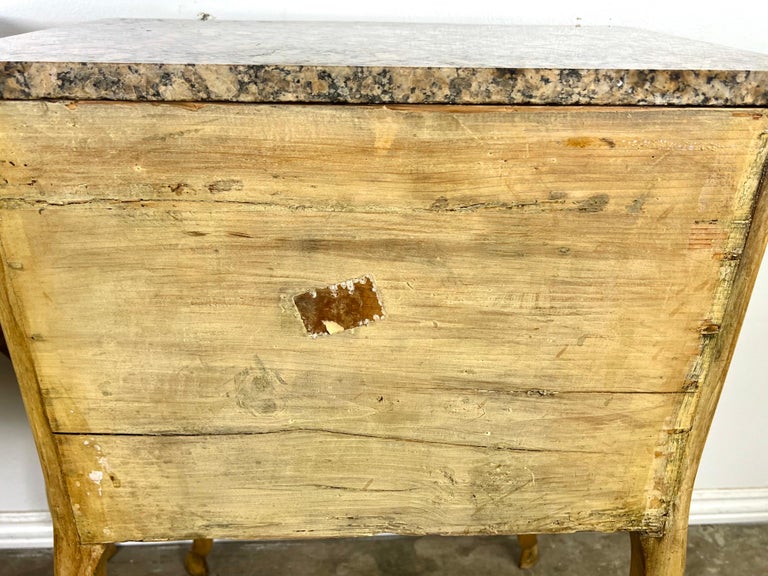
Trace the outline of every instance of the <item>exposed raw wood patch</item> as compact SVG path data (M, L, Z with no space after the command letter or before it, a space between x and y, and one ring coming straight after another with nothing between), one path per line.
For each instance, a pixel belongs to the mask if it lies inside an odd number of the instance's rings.
M349 329L359 327L384 318L384 311L379 293L372 276L364 276L321 288L315 288L294 296L293 300L309 335L314 337L334 334Z

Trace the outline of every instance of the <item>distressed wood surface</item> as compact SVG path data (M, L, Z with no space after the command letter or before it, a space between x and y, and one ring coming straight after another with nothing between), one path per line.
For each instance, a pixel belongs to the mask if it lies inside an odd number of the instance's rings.
M658 510L647 511L644 491L648 469L625 473L629 451L590 453L507 450L307 431L247 435L169 436L58 435L57 439L63 455L63 468L74 502L80 535L84 542L204 538L296 538L385 533L412 534L504 534L572 531L576 529L609 531L619 527L660 531L663 522Z
M494 210L511 213L571 213L634 214L642 225L642 216L659 219L671 205L673 214L693 209L699 216L717 218L724 207L717 197L749 192L738 189L747 163L753 162L760 144L755 140L766 124L762 109L726 110L587 107L419 106L305 106L184 103L166 104L106 102L3 102L0 108L0 155L5 183L1 195L56 204L96 199L243 202L267 210L365 212L369 213L427 211L461 212Z
M724 326L765 156L766 118L762 111L543 108L200 106L2 102L0 106L0 239L9 295L37 375L36 381L63 463L82 541L223 537L287 537L395 532L528 533L585 529L633 530L654 538L664 532L682 475L683 451L704 388L706 419L712 415L710 344ZM294 296L366 275L374 279L386 316L366 326L312 339L295 307ZM135 514L138 496L152 515Z
M55 555L54 576L92 576L83 572L97 570L101 554L106 548L100 545L82 547L74 513L74 507L61 468L61 459L41 393L36 365L30 349L28 336L24 330L20 314L22 305L15 291L9 283L7 261L3 258L0 264L0 320L4 338L7 343L29 422L34 438L45 482L48 505L54 527ZM3 246L0 240L0 253Z
M666 525L663 536L644 533L632 533L632 576L682 576L685 570L688 517L692 492L701 456L734 351L736 343L768 241L768 164L765 164L759 182L754 209L749 224L749 233L734 275L723 313L723 321L719 331L705 338L698 366L699 378L701 382L700 392L686 398L678 414L676 428L690 431L670 445L669 465L666 470L669 481Z
M503 238L511 217L504 214L436 215L374 215L314 214L285 217L238 206L186 209L169 216L165 207L77 207L13 210L4 221L15 246L33 254L11 253L8 258L24 267L13 274L21 291L39 294L26 305L29 330L54 428L57 432L214 433L314 427L408 436L415 427L425 436L471 440L493 430L492 442L512 442L527 435L530 448L567 442L580 450L596 441L551 425L565 420L626 438L655 426L684 393L686 374L698 351L700 326L706 321L719 261L705 250L706 257L686 261L683 247L671 256L668 243L658 243L668 262L626 260L621 253L594 255L600 235L581 232L587 214L554 229L543 247L532 230L547 223L540 217L515 219L516 229ZM354 277L356 271L373 273L387 313L386 319L330 337L309 338L291 297L329 279ZM649 294L663 289L679 295L652 312L646 305ZM226 231L245 231L251 238L234 237ZM648 362L648 351L664 362ZM610 217L601 222L615 232Z

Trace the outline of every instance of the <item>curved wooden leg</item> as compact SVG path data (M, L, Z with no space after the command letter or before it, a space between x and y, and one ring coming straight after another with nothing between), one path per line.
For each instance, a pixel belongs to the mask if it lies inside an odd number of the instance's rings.
M106 567L108 559L113 555L116 548L112 545L83 545L55 535L54 540L54 576L106 576Z
M107 564L112 557L114 557L118 550L117 546L114 544L106 544L104 552L101 561L97 569L94 574L96 576L106 576L107 572Z
M631 547L630 570L630 576L645 576L645 567L644 556L640 539L640 533L636 532L629 532Z
M630 533L631 545L631 565L630 576L684 576L685 568L687 537L687 527L673 530L661 537L654 537L635 532Z
M519 565L520 569L525 569L533 567L538 561L539 556L538 551L538 544L537 535L533 534L534 535L518 535L517 537L521 550Z
M190 550L186 557L185 566L187 573L191 576L208 576L208 567L206 558L212 549L213 543L213 539L194 539Z

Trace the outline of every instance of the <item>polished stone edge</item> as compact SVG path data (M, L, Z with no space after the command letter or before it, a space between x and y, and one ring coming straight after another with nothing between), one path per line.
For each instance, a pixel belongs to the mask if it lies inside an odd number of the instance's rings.
M768 71L585 70L567 69L441 68L376 67L370 66L295 66L273 65L65 63L51 62L0 62L0 99L11 100L53 99L147 101L195 101L261 103L434 104L628 105L697 106L727 107L768 105Z

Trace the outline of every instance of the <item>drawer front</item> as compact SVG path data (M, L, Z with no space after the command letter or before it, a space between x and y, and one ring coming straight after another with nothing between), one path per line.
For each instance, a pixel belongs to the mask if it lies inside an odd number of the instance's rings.
M27 334L52 428L56 434L89 540L177 537L178 510L189 510L185 535L208 534L290 536L316 525L319 535L389 531L538 531L612 527L658 529L664 512L670 436L686 423L681 414L706 367L699 361L703 340L717 330L750 219L763 153L764 116L758 112L683 109L178 105L3 102L0 108L0 159L5 159L0 241L17 313ZM361 282L374 284L382 314L351 313L358 327L343 330L338 316L325 319L331 335L311 336L295 298L333 286L333 305L348 306ZM136 496L151 494L152 525L130 517ZM531 511L542 500L552 512Z
M305 430L272 434L203 436L166 436L58 435L58 439L81 539L87 542L182 539L200 537L252 539L359 536L383 533L414 534L508 534L632 528L659 531L662 519L655 513L646 515L645 478L626 470L626 451L619 450L614 453L491 449L457 444Z

